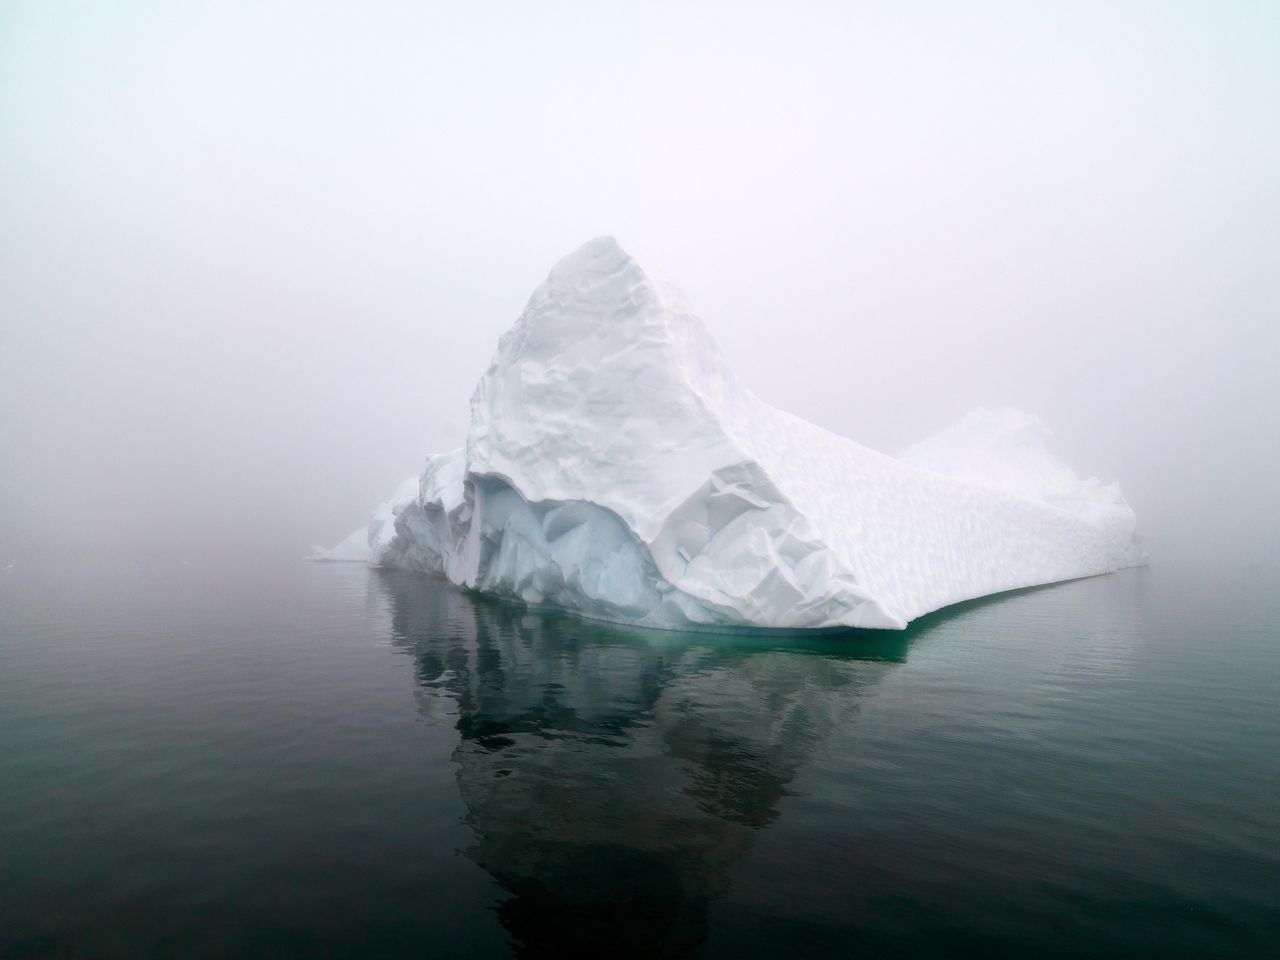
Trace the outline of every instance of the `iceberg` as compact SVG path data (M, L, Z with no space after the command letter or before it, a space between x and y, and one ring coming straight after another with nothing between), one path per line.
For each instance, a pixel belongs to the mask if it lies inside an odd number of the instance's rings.
M371 555L367 527L360 527L352 532L336 545L330 548L313 545L311 554L305 559L320 562L369 562Z
M528 604L570 610L584 616L657 628L901 628L922 614L978 596L1113 571L1143 561L1134 515L1116 486L1079 478L1046 450L1047 431L1037 418L1011 410L978 410L950 429L891 458L770 406L739 385L706 329L678 290L652 275L610 237L591 241L558 263L505 336L474 392L465 447L428 458L425 471L378 509L369 525L315 559L350 559L444 576L462 587Z

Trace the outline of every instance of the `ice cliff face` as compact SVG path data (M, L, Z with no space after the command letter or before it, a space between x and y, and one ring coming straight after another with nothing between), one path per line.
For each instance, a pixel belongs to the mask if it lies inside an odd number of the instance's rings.
M317 559L361 559L443 575L462 586L532 604L545 604L600 618L660 627L741 626L791 629L847 626L900 628L924 612L984 594L1110 571L1139 561L1134 516L1115 487L1080 480L1043 448L1046 432L1037 419L1012 411L978 411L954 428L892 459L769 406L738 385L708 333L678 291L653 278L609 237L589 243L557 264L500 344L473 396L467 447L430 458L415 491L409 484L374 514L362 556L350 537Z

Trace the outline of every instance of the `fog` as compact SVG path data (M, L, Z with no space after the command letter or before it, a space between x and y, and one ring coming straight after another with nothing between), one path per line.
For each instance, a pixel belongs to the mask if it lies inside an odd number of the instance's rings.
M1054 431L1054 451L1082 472L1121 481L1155 557L1272 559L1280 536L1274 490L1280 471L1280 316L1280 5L1261 3L727 4L262 4L8 3L0 9L0 565L39 549L95 555L296 554L349 532L430 454L463 442L471 391L501 335L557 258L604 232L686 291L745 385L775 405L890 453L944 426L977 404L1010 404L1039 414Z

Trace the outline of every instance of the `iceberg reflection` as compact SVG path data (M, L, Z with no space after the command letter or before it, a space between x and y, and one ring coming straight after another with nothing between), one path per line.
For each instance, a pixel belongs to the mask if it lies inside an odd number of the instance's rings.
M755 832L774 821L799 772L831 732L854 719L864 693L905 657L917 630L829 638L696 635L647 632L555 614L532 613L405 572L377 571L375 580L390 602L394 642L415 657L421 711L427 715L456 717L458 785L476 841L465 853L511 894L496 910L523 956L605 947L625 957L686 954L707 938L709 905L727 888L730 868L751 848Z

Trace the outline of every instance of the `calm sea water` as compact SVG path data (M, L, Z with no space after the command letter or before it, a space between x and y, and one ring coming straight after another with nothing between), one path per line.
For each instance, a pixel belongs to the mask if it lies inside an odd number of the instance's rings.
M182 566L114 564L71 569L15 567L0 576L0 957L565 957L1121 956L1280 956L1280 607L1267 571L1206 571L1161 566L990 599L928 618L907 632L797 638L648 633L526 611L466 595L443 583L348 565L190 563Z

